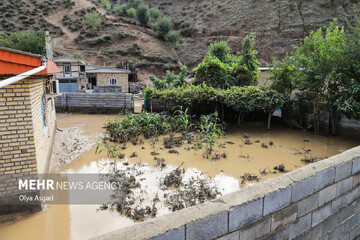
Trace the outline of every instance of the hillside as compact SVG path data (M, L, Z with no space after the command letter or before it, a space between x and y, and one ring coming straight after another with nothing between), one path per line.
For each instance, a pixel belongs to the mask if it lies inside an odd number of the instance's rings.
M146 80L149 73L161 74L164 69L175 69L179 65L183 64L193 67L202 59L206 52L209 44L217 40L224 40L228 42L233 52L239 51L244 37L251 32L255 32L257 36L256 43L256 48L259 52L259 58L263 64L270 63L272 58L281 58L295 46L300 43L309 32L320 27L324 27L335 17L339 19L340 24L344 23L345 18L351 16L353 3L359 5L358 0L322 0L318 1L300 0L227 0L223 1L217 0L206 1L198 0L179 0L175 1L151 0L144 1L149 5L158 7L164 15L169 16L173 19L176 29L184 39L184 43L171 44L158 39L157 34L149 28L144 28L135 24L134 20L124 17L117 17L94 3L89 0L3 0L0 4L0 29L6 32L19 31L27 29L47 29L53 34L55 55L71 55L81 52L86 62L93 64L123 67L126 63L135 64L141 68L139 79ZM82 20L86 12L97 11L103 15L103 24L95 30L90 30L83 26Z

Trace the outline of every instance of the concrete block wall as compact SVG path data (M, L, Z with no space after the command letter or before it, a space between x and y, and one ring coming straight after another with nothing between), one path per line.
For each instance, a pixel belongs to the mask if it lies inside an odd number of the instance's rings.
M98 237L94 239L142 239L161 240L165 239L178 240L205 240L209 239L234 240L261 239L354 239L360 236L360 146L338 155L316 163L311 164L282 176L259 183L209 202L153 219Z

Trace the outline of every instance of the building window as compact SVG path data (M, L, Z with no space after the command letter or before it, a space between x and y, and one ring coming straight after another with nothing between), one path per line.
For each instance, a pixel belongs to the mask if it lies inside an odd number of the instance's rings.
M69 64L64 64L64 73L68 73L66 74L71 73L71 65Z
M80 68L80 72L85 72L85 66L81 65Z
M109 84L112 85L117 85L117 79L115 78L110 78L109 80Z

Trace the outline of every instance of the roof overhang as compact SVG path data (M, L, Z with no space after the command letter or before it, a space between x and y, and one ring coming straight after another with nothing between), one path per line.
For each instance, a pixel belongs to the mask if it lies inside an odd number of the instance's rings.
M17 50L0 47L0 75L19 75L39 67L43 65L42 60L47 59L40 55L19 51ZM52 75L60 73L60 69L56 65L56 64L49 60L46 60L46 69L34 75Z

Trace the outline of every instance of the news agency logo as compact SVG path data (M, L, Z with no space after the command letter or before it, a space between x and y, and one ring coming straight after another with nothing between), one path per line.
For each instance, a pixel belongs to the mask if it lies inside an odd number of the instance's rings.
M21 190L115 190L121 187L121 183L117 182L92 181L86 181L88 182L80 181L55 181L51 179L19 179L18 189Z

